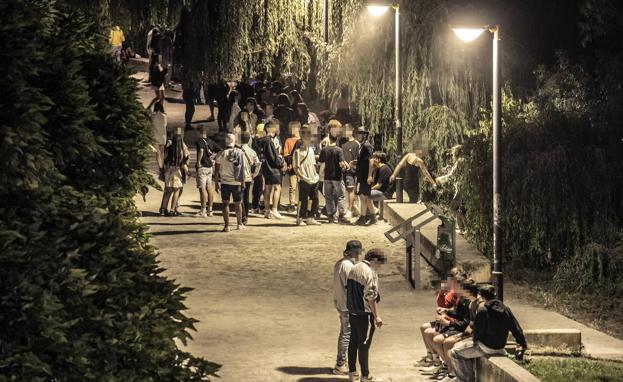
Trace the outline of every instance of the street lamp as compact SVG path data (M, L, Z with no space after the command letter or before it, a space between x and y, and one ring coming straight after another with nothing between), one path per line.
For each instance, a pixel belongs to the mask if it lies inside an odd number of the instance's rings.
M384 15L391 7L395 12L395 117L395 128L397 151L398 157L402 159L403 151L402 110L401 100L402 96L401 83L400 54L400 20L399 3L367 3L367 9L371 15L377 17ZM400 176L396 178L396 199L398 203L403 203L403 178Z
M499 56L499 39L500 25L494 25L492 26L468 27L456 26L452 28L453 32L464 42L469 42L474 40L480 36L483 32L487 31L493 34L493 145L493 264L492 279L498 299L503 300L503 255L501 243L501 231L500 222L501 208L500 185L500 171L499 148L501 137L501 96L500 79Z

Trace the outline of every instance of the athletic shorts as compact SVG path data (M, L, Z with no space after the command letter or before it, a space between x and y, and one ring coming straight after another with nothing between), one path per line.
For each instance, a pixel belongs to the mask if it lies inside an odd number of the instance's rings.
M224 203L229 203L230 197L233 198L233 202L237 204L242 201L243 190L241 185L235 185L221 184L221 198Z
M354 174L350 173L344 173L343 175L343 179L345 187L348 189L354 189L356 186L356 178Z
M262 172L264 176L266 186L267 185L281 185L282 183L282 176L281 171L264 168Z
M360 181L358 184L357 191L357 195L359 195L370 196L371 192L371 184L370 186L367 182L367 180L363 180L363 182Z
M213 168L211 167L202 167L198 169L196 179L197 188L203 188L211 185L212 183Z
M206 102L209 102L216 101L216 99L219 89L217 85L211 84L207 86L207 97Z

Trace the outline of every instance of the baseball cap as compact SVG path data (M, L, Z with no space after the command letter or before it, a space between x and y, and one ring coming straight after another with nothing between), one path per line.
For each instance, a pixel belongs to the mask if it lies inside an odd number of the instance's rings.
M225 141L226 147L230 147L230 148L235 146L236 138L234 134L227 134L226 137Z
M357 251L361 251L362 249L362 245L360 241L356 240L351 240L347 242L344 252L352 255L356 253Z
M369 133L369 131L363 126L361 126L354 130L355 135L356 133L368 135Z

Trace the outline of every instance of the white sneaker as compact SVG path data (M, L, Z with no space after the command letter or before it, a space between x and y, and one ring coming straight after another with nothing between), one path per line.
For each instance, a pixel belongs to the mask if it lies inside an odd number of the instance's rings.
M264 213L264 218L269 219L273 219L274 217L273 213L269 210L266 210Z
M297 218L296 221L296 225L301 226L305 226L307 225L301 218Z
M358 377L359 377L357 373L355 372L350 372L348 373L349 377L349 382L357 382Z
M309 218L306 220L306 224L309 225L320 225L322 224L313 218Z
M343 217L349 219L353 217L353 215L351 211L347 211L344 215Z
M195 215L197 217L206 217L208 216L205 210L201 209L203 210L198 211Z
M340 375L346 375L349 373L349 369L347 364L346 363L342 365L335 365L332 371L333 374Z
M207 217L213 217L214 215L213 216L213 211L209 211L206 213Z
M362 382L382 382L384 381L380 378L373 376L370 375L366 377L362 376L360 380Z
M225 226L222 230L222 232L230 232L230 230L229 226Z
M247 228L244 224L241 224L237 225L237 230L246 230Z
M274 217L275 218L281 220L281 219L285 219L286 218L277 211L273 211L271 212Z

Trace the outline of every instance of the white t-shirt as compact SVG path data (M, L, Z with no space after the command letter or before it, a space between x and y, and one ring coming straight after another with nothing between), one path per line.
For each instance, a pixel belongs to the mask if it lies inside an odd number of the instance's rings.
M261 169L261 163L257 154L248 144L241 145L244 152L244 163L245 161L244 171L245 183L252 182L254 178L258 175ZM256 169L255 173L251 173L251 167L255 164Z
M319 180L319 176L316 170L316 162L314 152L312 148L303 149L302 147L293 152L293 159L292 164L294 169L298 168L300 173L303 175L300 179L308 184L316 184Z

